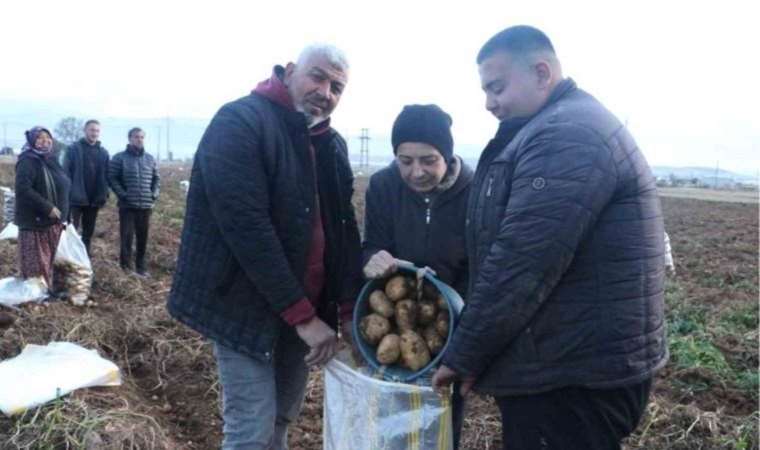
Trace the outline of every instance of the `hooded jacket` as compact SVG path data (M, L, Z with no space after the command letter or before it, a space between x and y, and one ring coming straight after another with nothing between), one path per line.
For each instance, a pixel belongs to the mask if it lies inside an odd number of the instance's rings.
M167 308L173 317L216 342L252 357L269 360L282 329L291 326L284 316L307 297L304 282L311 250L316 208L320 211L325 239L324 255L325 278L316 314L331 326L337 326L340 304L354 300L361 285L360 262L360 239L352 204L353 180L344 139L332 128L312 137L303 115L258 92L253 93L223 106L211 121L200 142L191 173L186 212L176 270ZM315 148L315 159L311 155L311 145Z

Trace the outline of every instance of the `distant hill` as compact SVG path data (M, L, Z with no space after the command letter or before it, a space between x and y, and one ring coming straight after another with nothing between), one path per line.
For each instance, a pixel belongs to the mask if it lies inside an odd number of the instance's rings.
M672 176L681 179L688 179L686 180L697 179L701 183L708 186L712 186L717 183L719 186L733 183L758 184L758 180L757 176L745 175L721 169L697 167L652 166L653 173L657 178L668 179Z

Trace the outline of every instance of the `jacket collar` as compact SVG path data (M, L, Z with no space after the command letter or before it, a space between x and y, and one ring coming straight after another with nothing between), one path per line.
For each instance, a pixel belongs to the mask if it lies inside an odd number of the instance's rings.
M567 94L577 89L576 83L570 78L566 78L557 84L542 107L534 115L524 118L518 118L502 121L499 126L495 139L497 141L507 139L512 135L516 134L516 132L547 108L557 102Z
M82 147L85 148L94 148L92 149L98 148L101 146L101 142L97 140L94 144L90 144L87 140L86 138L80 138L79 142Z
M144 155L145 153L145 149L136 147L130 144L128 144L126 148L126 151L131 154L139 157Z

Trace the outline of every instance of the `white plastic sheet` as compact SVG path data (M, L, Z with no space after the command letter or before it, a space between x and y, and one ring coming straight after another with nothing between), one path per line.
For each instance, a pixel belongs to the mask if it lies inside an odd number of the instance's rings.
M25 347L20 355L0 363L0 409L7 416L14 415L60 397L80 388L96 386L116 386L121 384L121 377L118 367L113 363L100 357L96 351L86 349L70 342L52 342L45 346L30 344Z
M5 226L0 234L0 240L18 240L18 227L12 222Z
M39 302L45 299L48 295L48 287L43 278L30 278L25 280L21 278L9 277L0 280L0 303L7 305L12 306L35 301Z
M666 232L664 236L665 252L665 265L668 270L674 273L675 272L674 259L672 254L672 250L669 236Z
M323 441L325 450L449 450L453 449L450 398L438 395L431 387L383 381L369 376L364 368L354 369L335 358L325 368Z

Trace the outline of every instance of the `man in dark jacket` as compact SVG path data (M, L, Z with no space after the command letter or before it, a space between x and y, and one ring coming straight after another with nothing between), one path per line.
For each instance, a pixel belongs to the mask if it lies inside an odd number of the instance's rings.
M339 101L348 78L348 65L343 54L332 46L314 46L303 51L297 62L275 67L274 73L248 96L224 105L211 121L199 145L192 170L182 239L168 308L171 315L213 341L223 393L224 449L286 449L287 427L299 414L310 366L324 364L335 354L339 315L343 332L349 330L353 301L361 284L359 234L351 202L353 181L345 141L329 124L329 117Z
M63 167L71 182L70 211L73 225L82 232L82 239L89 255L91 251L91 240L94 233L98 212L106 203L108 196L108 174L109 154L98 139L100 132L100 123L96 120L88 120L85 124L84 129L85 137L70 145L65 153Z
M146 253L150 219L152 209L159 195L160 181L156 163L153 157L145 151L144 146L145 132L139 128L132 128L128 133L129 144L125 150L115 155L110 161L108 175L108 183L118 199L120 226L120 264L123 270L129 270L132 258L132 240L136 235L136 252L135 265L136 273L140 276L147 276Z
M663 308L664 259L663 222L653 176L629 132L597 101L564 77L550 40L536 28L520 26L506 29L487 42L477 56L487 109L500 120L499 130L480 157L468 205L466 238L471 267L467 303L441 366L434 376L434 386L441 388L458 378L463 381L462 391L474 389L494 396L502 414L503 442L507 449L613 449L635 428L646 406L654 373L665 365L668 356Z

